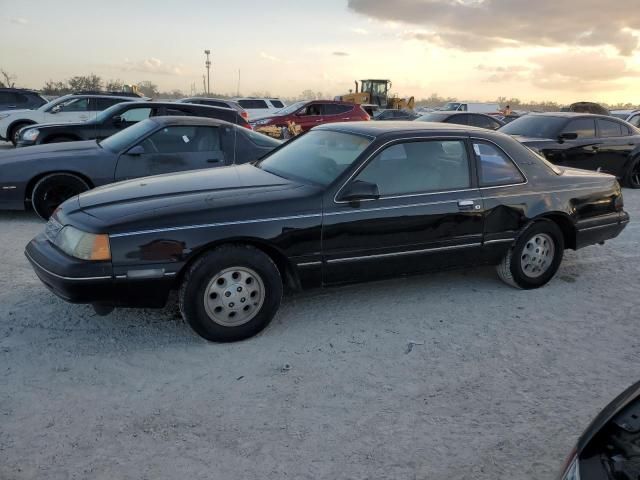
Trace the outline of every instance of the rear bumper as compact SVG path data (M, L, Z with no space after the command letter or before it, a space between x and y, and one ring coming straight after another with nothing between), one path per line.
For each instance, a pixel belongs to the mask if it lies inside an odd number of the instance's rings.
M623 211L608 215L600 216L591 219L587 219L579 221L576 226L576 249L606 241L618 236L630 221L629 213Z
M114 276L111 262L89 262L73 258L65 254L52 245L42 233L33 239L26 247L25 254L38 277L50 291L59 297L71 303L96 304L112 305L118 307L164 307L175 278L169 276L152 279L140 279L132 280L124 276Z

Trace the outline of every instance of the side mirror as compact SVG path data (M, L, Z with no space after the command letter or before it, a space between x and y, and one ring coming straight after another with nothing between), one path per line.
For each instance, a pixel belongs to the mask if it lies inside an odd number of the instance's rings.
M119 126L123 124L124 123L124 119L119 115L117 115L112 118L112 121L114 125Z
M355 201L373 199L378 199L380 196L379 190L377 184L359 180L355 180L345 187L345 188L342 192L340 199L348 201Z
M51 109L51 113L54 114L55 114L61 111L62 110L62 106L60 105L56 105Z
M565 140L575 140L578 138L578 134L576 133L563 133L559 135L558 140L561 142Z
M140 145L136 145L129 150L127 151L127 155L135 156L139 156L145 153L145 151L144 147Z

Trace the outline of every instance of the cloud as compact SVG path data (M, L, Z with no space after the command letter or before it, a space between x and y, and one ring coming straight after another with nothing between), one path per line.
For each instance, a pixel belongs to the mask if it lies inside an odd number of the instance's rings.
M474 51L487 51L506 46L555 46L562 45L588 47L614 47L621 55L629 56L637 49L639 38L636 32L640 30L640 10L636 0L619 0L610 8L604 9L602 0L425 0L348 0L348 7L357 13L385 22L400 22L404 24L419 26L428 32L414 37L453 48Z
M618 57L609 57L605 53L597 51L576 51L572 52L560 53L534 57L529 59L535 66L531 73L531 82L538 87L565 90L602 90L616 87L620 81L630 78L640 76L640 71L630 68L624 58Z
M333 54L331 55L336 56L344 57L349 56L349 53L341 51L335 51L331 53Z
M276 62L280 62L283 61L279 58L275 56L268 54L264 52L260 52L260 56L261 58Z
M355 33L359 35L368 35L369 32L365 29L361 28L353 28L352 27L351 32Z
M26 25L29 23L28 19L21 17L5 17L7 21L13 24L22 25Z
M124 65L120 68L125 71L131 71L167 75L183 75L182 68L178 65L167 64L156 58L151 57L146 59L134 61L125 58Z
M530 79L531 67L520 65L498 66L489 66L481 64L476 66L476 70L486 73L488 75L482 80L488 83L499 83L513 81L527 81Z

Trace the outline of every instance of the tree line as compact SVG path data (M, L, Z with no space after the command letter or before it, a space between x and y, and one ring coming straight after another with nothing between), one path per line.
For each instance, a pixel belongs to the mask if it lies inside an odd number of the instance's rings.
M92 73L88 75L78 75L63 81L48 80L40 90L43 95L58 96L80 91L108 91L121 92L125 87L126 83L119 79L112 79L104 80L99 76ZM220 98L231 98L235 96L216 92L208 95L203 92L194 92L186 93L179 89L168 91L160 91L158 85L148 80L135 83L140 92L147 97L172 99L183 98L189 96L208 96ZM541 111L558 111L563 105L553 101L524 101L517 98L499 97L494 101L502 107L509 105L512 110ZM435 93L426 98L416 99L416 106L435 108L443 105L448 102L459 101L454 97L443 97ZM317 91L306 89L299 96L281 97L285 102L293 102L302 100L333 99L333 96ZM0 88L16 87L16 76L0 68ZM609 109L633 109L640 108L640 106L629 103L607 104L600 101L600 104ZM255 91L249 96L268 98L274 96L268 91Z

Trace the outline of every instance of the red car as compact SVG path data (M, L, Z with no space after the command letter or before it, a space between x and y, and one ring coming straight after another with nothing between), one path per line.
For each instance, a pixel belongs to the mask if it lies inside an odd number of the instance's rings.
M301 127L304 132L315 126L327 123L370 120L369 115L364 111L360 105L344 102L336 101L315 100L311 101L302 101L289 105L271 116L261 118L257 118L250 121L253 128L268 126L286 127L289 122L293 122Z

